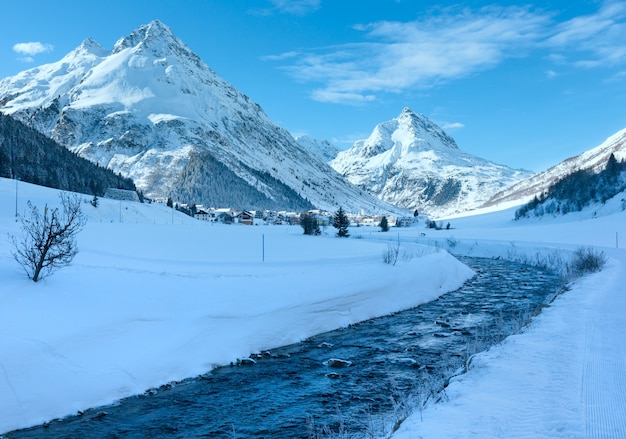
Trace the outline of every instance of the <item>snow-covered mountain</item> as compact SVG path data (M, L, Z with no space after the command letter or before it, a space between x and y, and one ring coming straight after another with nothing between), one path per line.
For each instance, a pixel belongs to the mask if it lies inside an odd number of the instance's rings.
M300 144L311 153L316 155L320 158L327 163L336 158L341 149L326 140L319 140L307 135L296 136L296 140Z
M340 152L330 165L355 185L365 189L382 200L401 207L423 211L432 216L443 216L476 208L485 202L495 193L516 182L532 175L530 171L512 169L469 154L460 150L453 139L425 116L417 114L405 107L399 116L376 126L368 139L356 142L349 150Z
M287 208L300 209L314 206L332 211L341 205L347 210L387 211L395 209L347 182L321 159L304 148L286 131L271 121L259 106L215 73L161 22L153 21L119 40L109 52L90 38L57 62L34 68L0 81L0 111L10 114L47 135L81 156L134 180L138 188L151 197L171 197L180 201L248 208Z
M610 136L601 144L577 156L569 158L545 171L523 180L497 193L485 203L484 208L509 203L521 204L530 200L534 197L542 194L553 184L564 177L576 171L583 170L590 170L595 173L603 170L611 154L619 161L626 160L626 128Z

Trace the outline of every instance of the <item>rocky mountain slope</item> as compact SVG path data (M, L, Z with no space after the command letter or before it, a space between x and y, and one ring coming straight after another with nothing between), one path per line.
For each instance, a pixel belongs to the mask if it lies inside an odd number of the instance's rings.
M425 116L417 114L405 107L399 116L376 126L368 139L356 142L349 150L340 152L330 165L354 184L368 191L382 200L407 209L415 209L433 216L442 216L473 209L483 204L495 193L531 175L530 171L512 169L466 153L460 150L453 139Z
M495 194L483 206L488 207L508 204L506 203L520 204L545 193L550 186L567 176L579 170L589 170L595 173L603 170L611 154L619 161L626 160L626 129L623 129L608 138L601 144L577 156L568 159L552 167L545 171L523 180Z
M0 113L0 177L17 179L21 181L68 191L78 192L91 195L103 196L108 188L135 190L132 179L125 178L78 156L56 142L30 127L11 117Z
M0 112L12 115L87 159L130 178L149 197L171 197L182 202L249 208L304 209L313 206L334 211L339 205L350 211L399 211L347 182L321 159L304 148L286 131L271 121L259 106L217 75L160 21L154 21L119 39L110 52L89 38L58 62L34 68L0 81Z
M319 140L307 135L305 135L296 137L296 141L311 153L316 155L320 158L325 162L329 162L335 158L341 150L337 147L329 142L325 140Z

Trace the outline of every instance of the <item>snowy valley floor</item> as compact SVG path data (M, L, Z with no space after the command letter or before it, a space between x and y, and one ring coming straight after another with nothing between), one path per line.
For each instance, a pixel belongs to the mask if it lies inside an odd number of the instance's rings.
M622 212L593 219L593 212L576 214L562 220L546 219L516 223L505 219L512 217L510 212L492 214L484 218L476 217L450 220L458 229L445 232L461 253L482 253L507 257L525 255L529 258L548 257L558 248L561 254L576 248L593 246L609 256L604 271L578 279L546 309L520 334L509 337L503 343L475 356L468 372L454 379L446 390L443 402L431 405L408 419L394 435L393 439L440 438L611 438L626 437L626 350L624 342L626 331L626 251L616 246L626 247L626 215Z
M624 349L626 298L626 251L617 248L622 237L626 248L626 215L618 209L557 219L513 222L511 211L450 220L451 230L427 230L423 226L380 233L376 227L351 230L364 239L303 236L301 227L212 226L172 212L164 206L150 206L102 199L99 208L83 205L90 221L78 238L80 251L72 265L36 284L25 278L12 258L6 233L19 233L15 219L16 187L13 181L0 179L0 358L0 432L25 427L113 401L174 380L194 376L259 350L295 342L317 333L422 303L457 287L473 273L443 250L478 256L527 257L567 253L581 246L596 246L610 258L604 271L576 280L571 289L557 298L524 332L474 357L469 372L456 378L446 390L446 401L426 408L405 421L393 439L445 437L626 437L626 359ZM40 206L57 203L56 191L19 183L18 211L23 213L27 199ZM389 240L400 241L404 256L395 267L382 263L382 255Z

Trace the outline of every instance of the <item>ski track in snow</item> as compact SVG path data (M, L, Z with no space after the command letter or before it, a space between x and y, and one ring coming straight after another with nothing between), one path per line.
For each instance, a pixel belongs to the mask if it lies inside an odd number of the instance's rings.
M583 374L582 397L586 409L585 418L585 438L601 438L618 437L626 431L626 355L623 343L615 345L614 340L622 339L626 333L626 328L619 324L623 319L623 314L626 309L626 296L622 290L619 295L615 293L620 288L613 288L601 297L597 297L592 310L591 321L587 327L586 338L586 347ZM618 281L620 285L626 285L626 276L622 273Z

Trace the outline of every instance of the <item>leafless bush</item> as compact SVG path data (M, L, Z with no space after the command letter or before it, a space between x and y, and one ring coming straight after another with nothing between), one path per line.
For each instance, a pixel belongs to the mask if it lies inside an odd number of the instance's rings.
M575 251L572 259L569 265L569 271L573 277L579 277L589 273L592 273L601 271L605 264L607 259L603 251L598 251L590 247L585 248L580 248Z
M17 262L21 265L27 276L35 282L47 276L57 269L64 267L70 264L77 252L76 236L83 227L85 223L78 196L61 193L60 195L62 210L58 208L50 209L46 204L43 214L29 200L27 204L30 211L30 216L20 216L21 228L22 232L21 237L9 236L14 247L12 254Z
M448 247L451 249L455 248L458 245L459 241L453 237L448 237L446 240Z
M398 259L400 247L399 243L393 244L389 243L387 249L383 252L382 257L384 263L392 265L396 266L395 265Z

